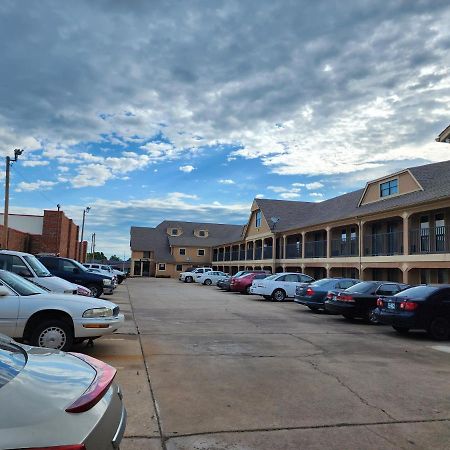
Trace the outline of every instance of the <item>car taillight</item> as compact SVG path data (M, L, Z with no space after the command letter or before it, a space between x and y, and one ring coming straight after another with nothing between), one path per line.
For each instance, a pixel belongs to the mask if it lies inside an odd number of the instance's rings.
M96 372L95 377L91 384L81 396L65 409L66 412L75 413L79 413L87 411L97 404L102 398L109 388L116 374L116 369L113 367L103 362L86 355L77 353L69 353L72 355L82 360L91 366Z
M86 450L86 448L84 444L76 444L74 445L64 445L60 446L42 447L38 447L28 448L27 446L26 450ZM19 450L25 450L23 449L16 449ZM10 449L13 450L15 449Z
M379 307L383 307L383 303L384 304L382 299L380 298L378 298L377 301L377 306Z
M340 301L347 302L354 302L354 298L350 295L344 294L340 294L338 298Z
M314 293L313 289L309 288L307 288L306 293L307 296L312 296Z
M418 303L409 301L404 301L400 303L400 309L407 311L411 311L415 310L418 306Z

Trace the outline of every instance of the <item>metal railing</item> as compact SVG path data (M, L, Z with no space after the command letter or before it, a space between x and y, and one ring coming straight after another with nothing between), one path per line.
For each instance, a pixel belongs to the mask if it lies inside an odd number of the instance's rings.
M363 239L364 241L364 256L387 256L403 254L403 231L396 231L394 232L374 234L365 235Z
M265 246L263 250L263 259L272 259L273 257L273 247L271 246Z
M239 260L245 260L246 258L246 254L245 250L240 250L239 253Z
M429 253L450 253L450 227L444 226L435 227L420 229L410 230L409 235L409 250L410 254Z
M332 239L331 242L331 256L334 257L345 256L343 257L352 256L358 256L359 252L358 251L358 247L359 247L357 239L352 239L344 241L341 239Z
M325 240L317 240L319 241L315 241L307 242L305 244L305 258L325 258L327 255L327 241Z
M262 259L262 249L261 247L257 247L256 249L255 247L255 260L259 260Z
M251 249L247 249L246 253L247 255L246 259L249 260L253 260L253 248L249 248Z
M301 258L302 246L300 242L298 243L286 244L285 249L285 256L283 256L287 259L292 259Z
M225 252L224 262L225 261L230 261L231 254L229 253L231 252Z
M234 261L238 260L239 256L239 252L237 251L232 251L231 254L231 260Z

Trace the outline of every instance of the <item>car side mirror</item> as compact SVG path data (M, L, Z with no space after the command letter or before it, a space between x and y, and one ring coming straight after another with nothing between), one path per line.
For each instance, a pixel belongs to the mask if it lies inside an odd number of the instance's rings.
M11 294L8 289L4 286L1 286L0 284L0 297L7 296L11 295Z

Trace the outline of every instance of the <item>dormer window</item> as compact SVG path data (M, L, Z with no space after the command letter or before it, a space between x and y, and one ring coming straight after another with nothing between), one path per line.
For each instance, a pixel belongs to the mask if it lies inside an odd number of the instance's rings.
M260 210L257 210L255 216L255 227L258 228L261 226L262 215Z
M381 198L393 195L399 193L398 186L398 180L397 178L393 180L392 180L382 183L380 183L380 196Z
M176 236L178 235L178 229L175 228L171 230L171 235Z
M206 234L205 230L199 230L198 232L198 236L201 237L205 237L206 235Z

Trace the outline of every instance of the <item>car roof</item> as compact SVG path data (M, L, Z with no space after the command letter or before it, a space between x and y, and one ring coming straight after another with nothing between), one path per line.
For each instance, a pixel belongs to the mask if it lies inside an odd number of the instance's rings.
M24 252L17 251L11 250L2 249L1 248L0 253L6 254L17 255L29 256L33 256L32 254Z

